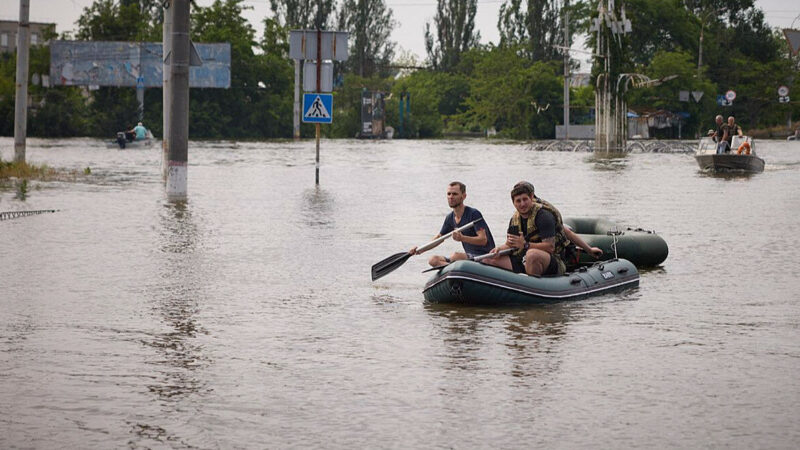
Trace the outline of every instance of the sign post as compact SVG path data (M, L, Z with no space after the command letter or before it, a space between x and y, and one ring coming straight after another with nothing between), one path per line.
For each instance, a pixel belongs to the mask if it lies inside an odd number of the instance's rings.
M348 33L330 31L290 30L290 58L304 61L304 91L313 90L313 93L305 93L303 96L302 123L315 123L316 152L315 159L315 183L319 186L320 156L320 123L332 123L332 94L322 93L332 91L332 60L343 61L348 58ZM306 78L311 76L307 69L312 69L314 77L314 84L306 83ZM299 75L295 75L295 92L299 92ZM295 136L299 139L299 127L295 126ZM310 60L315 62L306 62Z

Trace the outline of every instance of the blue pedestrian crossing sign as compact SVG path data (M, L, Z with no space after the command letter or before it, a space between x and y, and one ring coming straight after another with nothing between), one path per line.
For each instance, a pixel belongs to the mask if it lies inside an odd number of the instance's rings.
M305 123L332 123L332 94L312 93L305 93L303 99L303 110L302 121Z

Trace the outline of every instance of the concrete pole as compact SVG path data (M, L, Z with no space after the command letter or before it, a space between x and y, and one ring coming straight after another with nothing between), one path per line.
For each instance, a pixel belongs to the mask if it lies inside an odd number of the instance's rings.
M564 112L563 116L564 126L564 139L568 141L569 137L570 97L569 81L570 77L569 68L569 60L570 62L569 49L570 45L569 40L568 17L568 12L564 11L564 38L565 46L564 65ZM564 5L568 7L568 2Z
M293 136L294 140L300 140L300 134L300 83L301 63L299 59L294 59L295 69L294 99L293 116Z
M17 40L16 82L15 113L15 126L14 130L15 144L15 162L25 162L26 158L27 109L29 61L29 45L30 41L29 30L29 0L20 0L20 9Z
M162 74L163 83L162 88L162 112L163 117L162 122L163 126L162 143L162 179L166 182L168 171L169 139L170 95L171 86L170 81L170 66L167 58L171 50L172 16L172 12L175 8L170 8L168 4L164 11L162 46L163 63Z
M173 0L171 5L172 13L172 18L170 79L171 87L169 99L170 106L168 143L169 147L166 193L170 201L181 201L186 199L187 193L187 177L189 113L189 80L190 46L189 31L190 27L189 0Z

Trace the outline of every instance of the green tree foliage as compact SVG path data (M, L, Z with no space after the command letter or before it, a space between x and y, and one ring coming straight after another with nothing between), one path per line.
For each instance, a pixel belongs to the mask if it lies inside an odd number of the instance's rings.
M79 40L115 41L141 41L152 35L156 31L154 25L151 21L153 11L157 11L158 2L152 1L127 1L117 2L113 0L96 0L91 6L84 8L83 12L77 22L79 28L75 38Z
M660 79L677 74L677 78L668 81L658 86L649 88L631 90L628 99L632 109L636 109L640 112L649 112L655 110L666 110L676 112L687 112L691 115L682 128L689 130L706 129L712 126L714 111L716 106L715 99L716 86L706 78L697 78L696 73L696 66L692 55L686 52L679 52L659 51L654 57L645 74L652 79ZM679 91L698 91L704 93L699 103L692 98L687 102L680 102Z
M218 0L208 7L197 7L192 16L192 38L194 42L229 42L231 46L231 89L193 89L190 95L190 135L198 137L242 137L249 138L291 135L292 97L288 95L292 90L291 82L293 78L291 63L280 54L270 53L256 55L252 48L259 46L255 39L255 31L242 15L243 0ZM285 35L285 30L280 30L275 22L265 22L268 38L261 43L268 49L285 51L285 42L278 40Z
M319 29L323 30L328 29L335 10L335 4L334 0L269 0L271 8L277 17L279 23L285 26L289 29Z
M376 70L389 65L419 66L408 54L393 55L394 45L388 39L394 22L385 0L343 0L337 22L351 33L351 60L342 65L345 74L335 93L333 125L321 128L330 137L352 137L360 128L361 89L391 93L386 100L386 125L398 127L399 96L411 95L411 115L404 117L404 136L435 137L454 131L480 131L494 126L504 137L524 139L552 137L555 124L561 124L562 82L561 54L552 47L561 43L562 12L569 7L571 32L586 31L597 11L598 1L504 0L497 22L502 37L499 46L478 46L478 34L473 32L477 0L437 0L437 16L426 27L426 49L432 70ZM625 0L626 14L633 24L633 33L621 39L625 45L614 45L612 53L618 72L641 73L655 79L678 74L677 78L658 86L627 91L628 106L635 111L665 110L690 113L682 135L707 131L715 114L734 115L745 130L785 124L789 117L800 115L800 105L777 103L777 87L786 84L796 98L800 57L792 57L781 33L770 29L752 0ZM190 136L209 138L258 138L290 137L292 129L293 65L288 56L288 29L326 27L332 23L335 1L269 0L276 15L264 18L262 38L242 16L248 0L218 0L206 7L192 6L192 39L196 42L230 42L232 52L231 89L192 89L190 95ZM28 130L31 136L110 135L137 122L136 89L104 87L97 90L62 86L46 89L31 83L28 88L32 99ZM159 0L97 0L81 14L75 36L79 39L105 41L160 41L164 8ZM0 53L0 134L13 135L15 55ZM594 80L588 87L571 89L572 116L578 122L589 123L594 102ZM145 90L145 123L158 134L161 126L162 90ZM31 48L30 75L49 73L49 52L45 46ZM733 106L717 107L716 96L732 88L738 94ZM701 102L680 102L678 93L683 90L704 92ZM310 136L314 126L302 126L303 135ZM702 67L698 67L702 37Z
M672 51L691 50L695 53L698 43L698 25L691 12L683 6L683 0L627 0L625 4L627 16L632 21L632 31L629 41L631 51L630 56L634 64L648 64L658 51Z
M442 113L442 107L448 103L445 97L447 91L442 88L453 82L458 76L454 74L424 70L419 70L397 81L392 89L392 99L387 105L388 119L396 120L398 108L398 102L401 93L411 95L411 117L405 117L404 126L404 134L407 136L424 138L441 136L444 129L446 117Z
M156 35L160 36L160 30L151 20L151 8L155 8L156 3L152 1L145 2L129 1L116 2L112 0L97 0L90 6L85 8L78 21L78 31L75 37L80 40L109 41L146 41ZM87 133L94 136L112 136L118 130L131 128L138 120L138 103L135 90L130 88L102 87L98 90L93 92L92 99L88 109ZM145 116L148 123L155 122L154 118Z
M562 101L560 90L563 81L555 74L560 70L559 63L533 62L521 56L525 51L520 47L499 47L484 52L476 66L470 81L470 93L466 101L467 110L462 116L465 121L475 123L483 129L495 127L501 135L513 138L552 137L554 133L554 126L557 122L557 109L553 106Z
M561 51L553 46L558 45L564 45L563 26L563 16L557 0L506 0L500 7L497 27L500 33L500 46L516 46L521 45L525 50L528 58L540 61L547 61L561 58Z
M477 9L477 0L437 0L437 11L434 18L434 25L435 31L431 31L431 23L425 23L425 44L429 62L434 69L442 71L448 71L456 68L462 53L477 46L480 40L480 32L474 32L474 19Z
M343 0L338 19L339 29L350 33L351 42L349 59L345 64L349 70L361 77L370 77L374 74L381 72L385 77L388 73L385 67L390 64L394 53L395 44L388 39L395 25L392 15L392 10L387 7L384 0Z

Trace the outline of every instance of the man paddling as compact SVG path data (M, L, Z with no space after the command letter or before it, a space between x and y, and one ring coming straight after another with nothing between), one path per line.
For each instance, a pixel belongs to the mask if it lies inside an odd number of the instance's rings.
M495 245L492 235L481 213L476 209L463 204L466 197L466 185L460 182L454 181L448 185L447 192L448 205L452 208L452 212L447 215L439 233L435 236L434 240L452 231L462 225L480 219L473 227L462 232L457 231L452 234L453 239L462 243L464 252L455 252L449 257L438 255L431 256L428 262L433 267L441 266L453 261L466 259L488 253ZM408 252L413 255L424 253L417 251L416 245Z
M563 223L559 212L553 205L534 195L534 186L530 183L522 181L514 186L511 192L511 198L516 211L510 221L506 243L492 249L492 253L511 248L517 249L514 253L489 259L486 263L519 273L526 273L530 275L558 275L566 272L566 250L572 242L596 258L603 254L602 250L596 247L591 247L567 227Z

